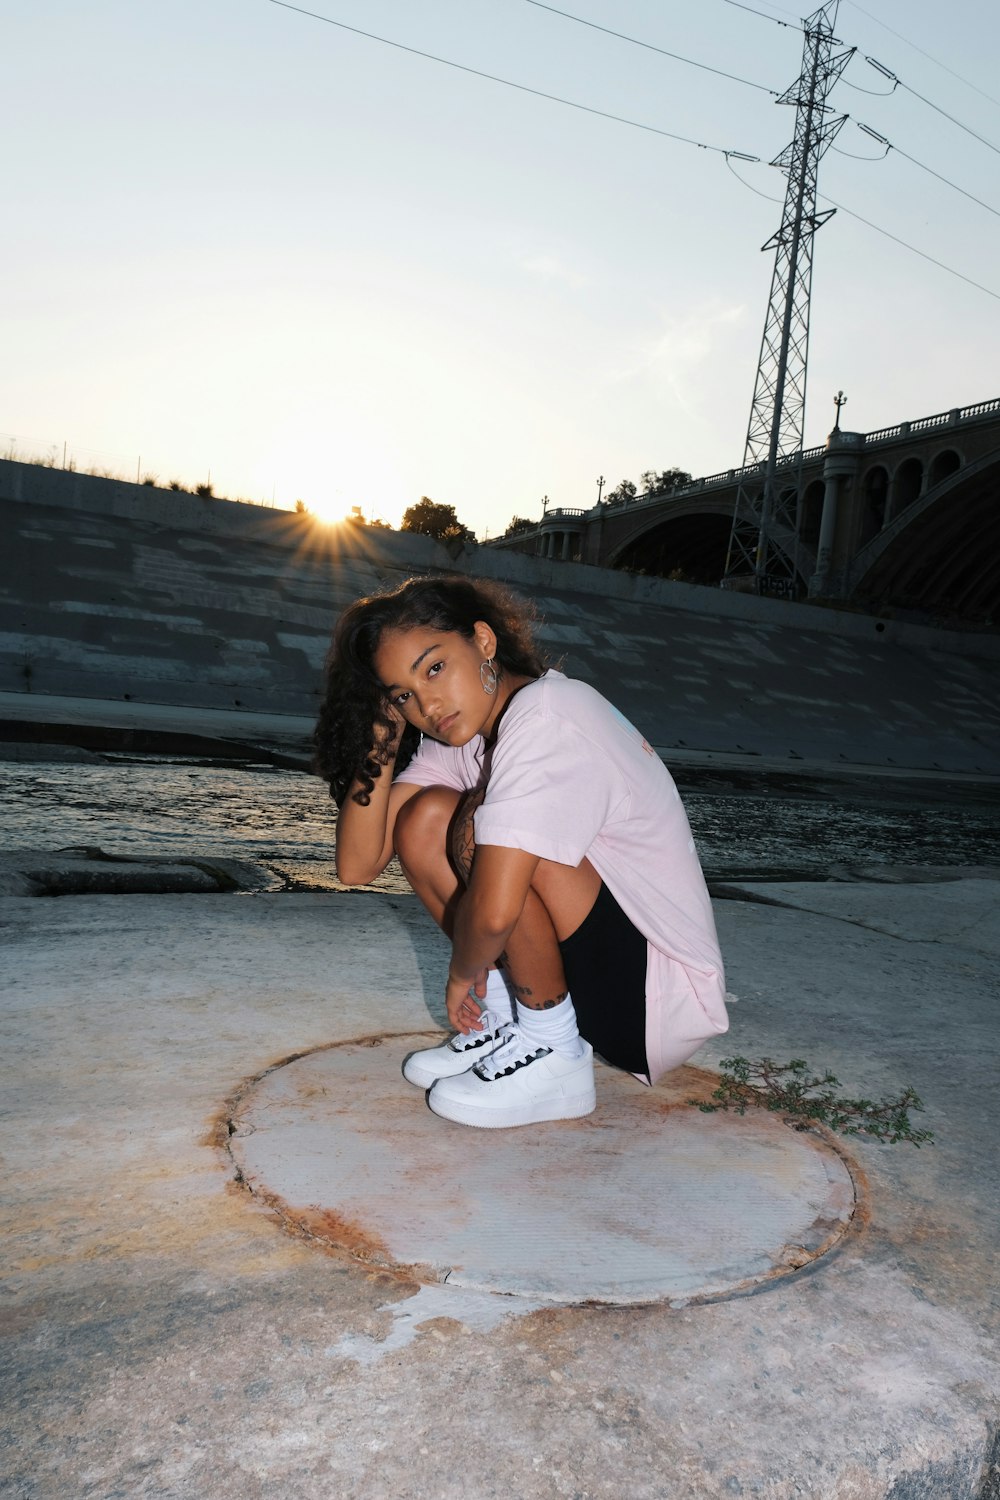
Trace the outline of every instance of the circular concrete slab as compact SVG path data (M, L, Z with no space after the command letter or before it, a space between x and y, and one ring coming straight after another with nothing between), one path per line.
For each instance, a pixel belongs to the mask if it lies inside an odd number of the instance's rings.
M709 1093L714 1076L686 1067L650 1090L629 1076L598 1065L598 1110L585 1119L504 1131L480 1131L442 1121L428 1110L424 1094L401 1079L404 1055L431 1040L421 1033L333 1045L274 1068L250 1085L230 1119L230 1149L246 1184L292 1224L369 1262L406 1270L420 1279L562 1303L666 1301L675 1305L736 1294L800 1268L832 1248L846 1230L856 1206L854 1183L841 1154L818 1132L797 1132L767 1112L704 1114L687 1101Z

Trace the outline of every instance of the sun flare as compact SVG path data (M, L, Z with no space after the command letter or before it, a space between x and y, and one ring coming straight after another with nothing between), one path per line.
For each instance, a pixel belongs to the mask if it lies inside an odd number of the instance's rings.
M420 496L407 493L413 487L397 461L393 448L380 426L357 415L353 424L346 413L337 421L306 406L273 428L267 448L257 459L264 477L268 472L278 475L277 503L287 509L303 509L322 525L381 522L395 528L400 524L405 508Z

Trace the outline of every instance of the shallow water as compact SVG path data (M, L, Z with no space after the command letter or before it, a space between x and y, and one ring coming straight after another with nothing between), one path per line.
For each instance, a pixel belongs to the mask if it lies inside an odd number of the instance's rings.
M78 763L13 763L0 765L0 848L46 850L90 844L113 854L242 859L264 866L288 889L338 889L332 857L336 810L323 783L305 772L176 757L157 760L110 754L101 760ZM939 866L1000 865L1000 805L997 794L936 787L932 794L917 783L877 786L863 776L830 784L814 778L718 777L706 788L709 778L692 772L678 774L695 839L708 878L825 878L848 867L880 865ZM384 890L408 890L398 867L391 865L376 885Z

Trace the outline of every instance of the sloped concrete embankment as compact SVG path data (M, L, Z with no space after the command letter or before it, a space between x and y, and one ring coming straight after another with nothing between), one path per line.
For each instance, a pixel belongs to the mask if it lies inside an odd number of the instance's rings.
M663 750L829 763L1000 774L1000 636L964 635L525 557L480 546L449 551L427 538L346 526L331 529L287 513L0 462L0 514L7 559L0 609L0 691L16 692L40 723L55 696L276 715L311 720L321 697L321 668L334 618L350 600L418 572L456 571L504 580L535 602L541 617L540 637L551 658L608 695Z

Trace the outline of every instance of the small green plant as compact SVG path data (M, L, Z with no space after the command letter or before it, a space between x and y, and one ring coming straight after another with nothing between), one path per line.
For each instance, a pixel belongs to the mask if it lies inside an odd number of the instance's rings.
M922 1102L911 1087L904 1088L897 1098L884 1098L878 1102L862 1098L838 1097L834 1091L840 1088L839 1080L830 1072L814 1076L807 1062L798 1058L782 1065L767 1057L754 1062L740 1056L721 1060L722 1077L710 1103L692 1100L705 1113L731 1109L743 1116L748 1105L787 1115L798 1129L807 1129L810 1122L819 1122L846 1136L864 1135L889 1144L905 1140L917 1146L934 1139L931 1131L915 1129L909 1117L909 1110L922 1111Z

